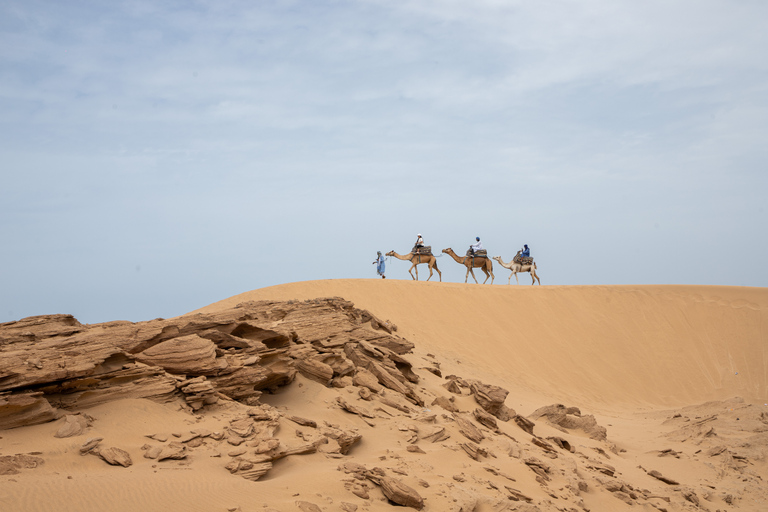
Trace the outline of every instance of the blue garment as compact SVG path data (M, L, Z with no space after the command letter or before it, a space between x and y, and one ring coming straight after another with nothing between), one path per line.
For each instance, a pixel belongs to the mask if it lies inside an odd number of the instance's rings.
M385 261L384 257L380 255L378 258L377 263L377 273L382 276L385 272Z
M522 252L522 257L530 257L530 250L529 248L525 248Z

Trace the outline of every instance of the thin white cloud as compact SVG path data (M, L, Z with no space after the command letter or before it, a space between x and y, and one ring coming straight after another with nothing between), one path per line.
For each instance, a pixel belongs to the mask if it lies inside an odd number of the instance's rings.
M4 185L23 194L3 195L0 231L27 247L33 258L7 252L0 263L22 275L8 287L24 306L2 303L0 309L30 312L44 290L67 290L53 269L44 280L34 280L34 265L56 269L77 268L85 289L98 289L88 265L109 276L109 259L121 262L129 281L137 265L167 286L185 287L182 275L200 276L199 303L147 303L141 311L131 302L132 318L157 316L152 307L170 308L177 314L223 297L216 295L288 280L361 276L371 269L367 248L404 250L420 230L436 245L460 246L481 232L491 248L508 259L523 239L537 249L551 283L645 282L688 282L768 285L760 261L768 256L768 247L751 235L768 222L762 199L768 189L764 136L768 127L768 42L762 28L768 4L747 1L553 2L420 0L412 3L378 0L298 2L92 3L11 0L0 7L0 141ZM719 277L685 262L699 259L729 234L748 254L743 272ZM685 268L642 270L646 257L637 247L660 246ZM573 255L597 250L608 260L603 276L573 270ZM292 249L286 274L262 271L272 248L288 239ZM351 258L359 267L340 267L332 254L352 236ZM84 293L71 301L86 310L97 308ZM38 304L49 312L67 302ZM310 250L316 265L303 264ZM101 308L90 319L110 314Z

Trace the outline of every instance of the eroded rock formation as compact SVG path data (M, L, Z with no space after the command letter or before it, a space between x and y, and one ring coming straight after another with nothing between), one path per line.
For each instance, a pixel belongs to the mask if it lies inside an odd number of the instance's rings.
M135 323L121 321L90 325L83 325L70 315L46 315L0 324L0 430L50 421L66 413L120 398L146 398L162 402L182 397L194 411L225 397L256 406L262 392L274 390L293 381L297 372L328 386L350 375L377 394L384 388L400 394L413 404L424 405L412 385L419 380L404 356L414 346L396 335L392 325L340 298L328 298L305 301L274 302L266 301L242 303L231 309L212 314L201 314Z
M323 472L339 465L339 484L357 504L335 501L343 511L366 510L384 503L421 510L538 510L542 512L588 510L590 495L611 494L618 504L663 510L734 508L741 496L765 496L764 478L755 462L764 460L766 413L742 402L714 403L673 415L665 421L666 438L652 456L700 458L703 465L738 483L722 490L698 484L668 465L645 469L628 457L618 455L593 416L582 415L578 408L557 405L541 408L526 418L506 406L507 389L451 374L443 379L436 356L428 354L414 371L409 354L414 345L396 335L395 327L337 297L300 302L248 302L218 313L136 323L124 322L83 325L69 315L53 315L0 324L0 430L56 420L50 431L86 455L91 454L116 467L108 471L138 471L144 468L189 468L212 456L234 476L257 482L285 457L308 457ZM108 437L103 448L99 422L83 411L91 406L123 398L147 398L181 405L189 413L189 430L143 432L141 442L116 442ZM42 452L0 453L0 476L45 469ZM274 396L277 407L260 402L264 395L290 383L300 374L289 396L301 387L322 398L329 414L319 415L317 403L298 399L287 403ZM296 507L308 511L321 509L317 504L297 499ZM737 440L745 427L754 434L746 444ZM387 438L385 450L367 440ZM376 460L375 467L354 462Z
M598 425L593 415L582 415L578 407L567 407L561 404L555 404L539 408L528 417L532 419L544 419L552 425L566 432L575 429L580 430L587 434L590 438L601 441L606 440L607 436L606 428Z

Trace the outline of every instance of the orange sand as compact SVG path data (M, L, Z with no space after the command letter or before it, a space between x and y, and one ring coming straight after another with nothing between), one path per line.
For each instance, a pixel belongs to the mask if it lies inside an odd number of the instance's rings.
M638 467L654 468L702 492L711 489L713 502L702 502L708 510L768 510L765 496L711 465L693 462L697 456L690 442L663 437L671 428L664 422L678 410L695 417L758 408L768 411L768 288L693 286L496 286L369 279L365 280L329 280L287 284L248 292L197 310L210 311L250 300L284 300L340 296L398 326L397 334L417 344L411 359L427 390L441 390L441 379L419 369L434 355L446 375L474 378L509 389L507 404L524 416L541 406L557 403L579 407L584 414L594 414L620 452L605 460L621 472L623 480L648 489L665 488ZM198 427L215 428L238 411L224 407L194 417L176 407L142 400L122 400L85 411L96 419L89 435L104 437L104 443L126 448L136 464L128 468L108 466L96 457L77 454L84 438L54 439L60 421L0 432L0 455L37 452L45 464L16 475L0 475L0 511L276 511L302 511L300 500L315 503L321 511L340 511L342 502L357 504L359 511L394 510L378 496L363 502L340 484L345 475L335 470L340 461L330 460L320 453L286 458L258 483L232 476L223 468L228 455L197 450L193 459L170 465L142 458L140 447L148 434L182 432ZM429 474L429 487L418 487L430 512L457 510L457 496L485 487L488 475L469 466L466 455L435 445L425 445L426 455L397 455L403 446L402 432L391 425L364 431L363 441L350 452L351 459L367 465L398 466L407 473ZM369 428L355 417L327 404L340 392L301 378L275 395L265 395L264 401L281 409L296 410L318 421ZM535 499L542 511L556 510L556 500L536 483L533 473L517 465L504 470L517 480L512 485ZM609 494L591 489L583 494L584 507L594 511L657 510L649 505L631 506ZM579 451L595 455L599 442L571 436ZM536 428L539 436L565 434L539 421ZM752 470L767 475L765 459L750 459ZM685 456L659 458L656 451L673 447ZM503 468L509 458L502 450L488 464ZM548 462L568 476L569 464L562 458ZM725 505L722 495L742 492L736 505ZM475 407L468 396L456 400L467 411ZM482 502L475 511L503 510ZM281 435L290 436L295 425L283 424ZM672 502L668 510L695 510ZM518 510L522 503L510 501L508 510ZM523 431L505 425L520 440ZM721 401L740 396L745 403ZM413 476L404 477L414 487Z

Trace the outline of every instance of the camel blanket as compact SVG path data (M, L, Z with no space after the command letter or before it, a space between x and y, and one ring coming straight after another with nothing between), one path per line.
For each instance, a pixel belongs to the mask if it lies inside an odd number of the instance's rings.
M414 246L411 252L411 253L415 254L428 255L432 255L431 246L426 246L419 248L418 249Z
M472 256L477 257L487 257L487 250L483 249L481 250L477 250L473 255L470 249L467 251L466 255L472 257Z
M515 256L515 258L513 258L513 262L522 264L523 265L532 265L533 263L533 257L527 257Z

